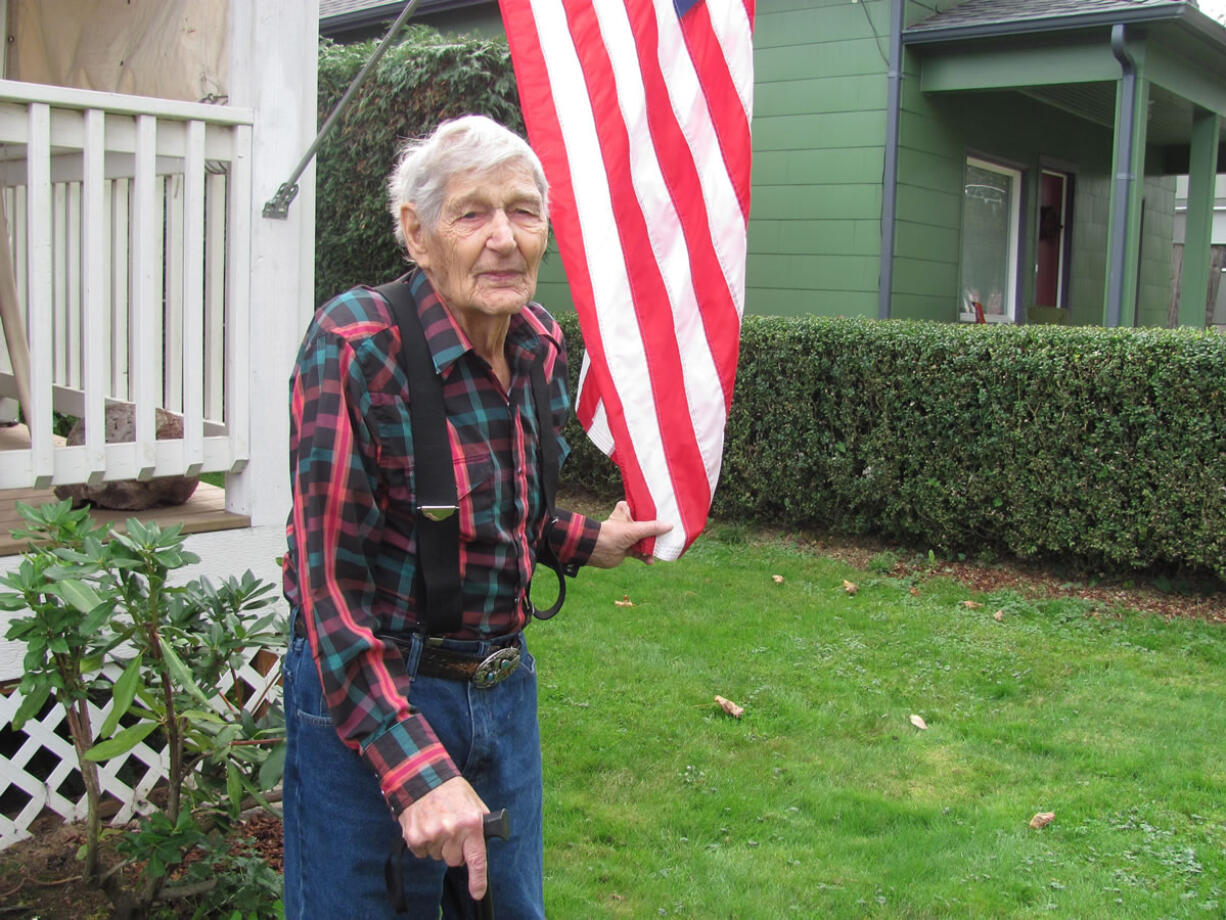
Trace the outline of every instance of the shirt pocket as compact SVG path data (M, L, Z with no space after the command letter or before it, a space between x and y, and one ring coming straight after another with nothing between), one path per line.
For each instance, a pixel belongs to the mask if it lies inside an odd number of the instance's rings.
M493 460L487 452L453 457L453 466L459 510L459 527L461 540L467 543L496 541L499 530L497 493Z

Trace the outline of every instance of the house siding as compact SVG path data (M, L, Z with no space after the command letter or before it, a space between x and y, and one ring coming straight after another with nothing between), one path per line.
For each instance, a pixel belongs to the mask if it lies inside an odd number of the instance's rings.
M880 261L880 227L886 115L886 75L889 40L889 6L888 2L847 3L843 0L774 1L757 3L755 31L755 115L753 124L755 157L747 271L746 312L760 314L875 315Z

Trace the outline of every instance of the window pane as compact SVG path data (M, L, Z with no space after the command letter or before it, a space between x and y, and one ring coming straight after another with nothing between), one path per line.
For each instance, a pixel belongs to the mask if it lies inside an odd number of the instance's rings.
M962 231L962 291L967 306L972 301L978 301L986 314L1012 314L1011 282L1012 230L1016 219L1013 210L1016 177L968 163L964 196Z

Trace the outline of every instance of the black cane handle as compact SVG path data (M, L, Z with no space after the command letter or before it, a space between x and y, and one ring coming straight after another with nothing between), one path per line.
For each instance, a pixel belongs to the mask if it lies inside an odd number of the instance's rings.
M487 840L494 837L504 840L510 839L510 826L509 817L505 808L484 815L483 824L484 836Z
M488 840L495 837L504 840L510 839L510 826L509 817L505 808L484 815L483 822L484 839ZM491 887L487 870L487 889L484 897L475 903L478 920L495 920Z

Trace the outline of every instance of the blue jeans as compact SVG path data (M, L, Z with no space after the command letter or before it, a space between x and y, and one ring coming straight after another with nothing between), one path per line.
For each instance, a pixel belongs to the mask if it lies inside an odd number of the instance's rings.
M406 913L396 915L385 884L384 865L401 831L381 792L376 776L362 758L340 742L323 700L318 674L306 639L294 636L282 665L288 746L283 780L285 917L289 920L367 920L371 918L434 920L439 917L445 864L403 853ZM423 713L459 769L490 810L508 809L512 839L488 844L490 889L497 916L519 920L543 920L542 786L535 664L524 646L522 664L510 678L487 690L464 682L415 676L410 693L413 705ZM421 645L416 640L405 666L415 674ZM456 643L452 647L481 652L479 643Z

